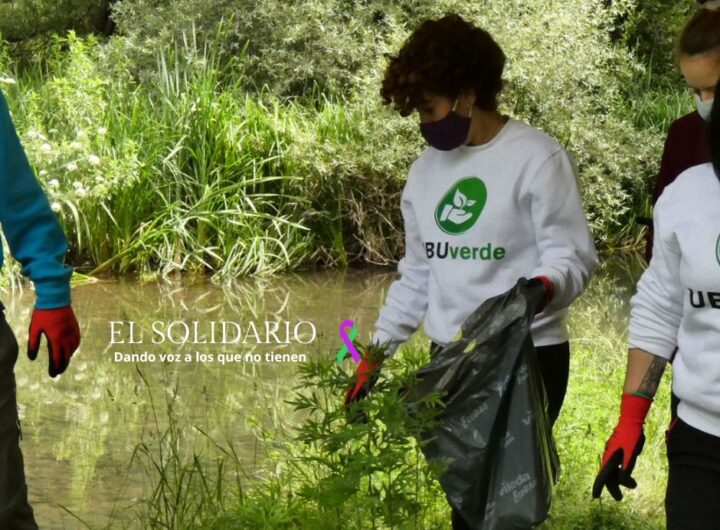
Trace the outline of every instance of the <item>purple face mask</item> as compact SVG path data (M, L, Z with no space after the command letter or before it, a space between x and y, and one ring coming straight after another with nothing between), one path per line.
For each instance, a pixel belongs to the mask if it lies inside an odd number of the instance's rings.
M431 146L443 151L447 151L452 150L466 143L471 123L472 108L468 117L462 116L455 111L459 99L456 99L453 109L444 117L435 121L420 124L420 129L423 136Z

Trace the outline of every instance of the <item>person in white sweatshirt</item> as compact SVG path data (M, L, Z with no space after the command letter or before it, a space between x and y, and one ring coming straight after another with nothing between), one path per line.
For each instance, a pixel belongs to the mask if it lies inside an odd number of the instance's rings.
M653 256L648 268L639 280L636 293L631 300L628 365L621 403L620 419L606 445L600 469L593 488L593 496L598 498L605 487L617 501L623 498L620 486L635 488L637 484L631 475L645 440L643 426L667 363L674 353L672 390L679 400L677 412L666 432L667 453L669 472L665 503L668 530L706 530L720 526L720 214L720 83L716 83L710 121L710 149L712 162L689 168L664 189L654 208L654 229Z
M430 145L412 165L400 200L405 232L405 253L398 265L399 278L389 288L370 343L387 346L386 355L390 356L424 323L424 331L432 340L432 352L452 341L464 320L487 299L505 292L524 276L546 293L531 330L549 400L550 421L557 419L566 390L569 366L569 349L566 316L568 306L583 292L597 266L598 260L578 189L576 169L570 156L556 140L524 123L497 112L506 55L487 32L452 14L437 20L426 20L416 29L387 67L381 93L386 104L392 103L404 117L418 110L421 132ZM354 386L348 389L345 398L347 404L365 395L381 364L366 357L358 367ZM457 513L453 513L453 528L467 528Z

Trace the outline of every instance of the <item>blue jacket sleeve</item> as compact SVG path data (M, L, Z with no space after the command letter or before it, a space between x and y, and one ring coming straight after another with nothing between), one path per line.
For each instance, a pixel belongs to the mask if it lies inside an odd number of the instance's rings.
M33 281L36 292L36 309L48 309L71 305L69 280L72 274L72 267L63 264L68 245L64 232L55 214L51 209L47 198L38 182L25 154L12 121L4 95L0 92L0 222L12 255L22 265L21 273Z

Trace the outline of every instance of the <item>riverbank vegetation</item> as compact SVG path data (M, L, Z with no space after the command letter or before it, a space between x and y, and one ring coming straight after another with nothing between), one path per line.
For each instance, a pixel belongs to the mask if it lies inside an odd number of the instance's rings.
M80 272L95 274L199 272L218 278L309 267L370 263L391 264L402 255L403 243L399 198L410 161L425 148L413 118L403 119L381 105L378 92L385 61L420 20L454 10L491 30L509 56L502 110L552 134L572 152L578 164L586 210L600 249L637 248L642 237L635 218L649 213L649 190L660 156L664 131L674 118L693 107L672 59L674 32L695 3L682 1L671 11L632 2L495 2L473 5L455 2L304 2L287 11L279 0L256 3L181 1L123 0L104 4L77 20L59 3L34 2L47 27L44 34L16 27L0 48L0 81L29 157L70 239L70 262ZM15 3L20 21L29 16Z

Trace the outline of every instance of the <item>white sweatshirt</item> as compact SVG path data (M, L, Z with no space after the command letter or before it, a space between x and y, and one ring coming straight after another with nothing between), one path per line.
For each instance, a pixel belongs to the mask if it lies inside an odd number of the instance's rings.
M565 319L568 305L585 289L598 261L579 193L575 166L568 154L554 139L522 122L510 119L490 142L476 146L462 146L449 152L429 147L411 166L401 200L401 209L404 221L406 250L398 265L399 278L389 287L384 305L380 311L372 341L378 343L390 342L389 356L423 323L426 334L441 346L451 342L463 322L482 302L511 288L520 277L546 276L554 282L555 296L545 311L536 317L531 330L536 346L561 343L569 339Z
M638 348L669 360L677 346L677 353L673 363L673 391L680 399L678 414L686 423L709 434L720 437L720 215L720 184L710 163L687 169L671 184L665 188L654 208L654 234L653 256L648 268L639 280L636 293L631 300L631 316L629 330L629 343L631 348Z

